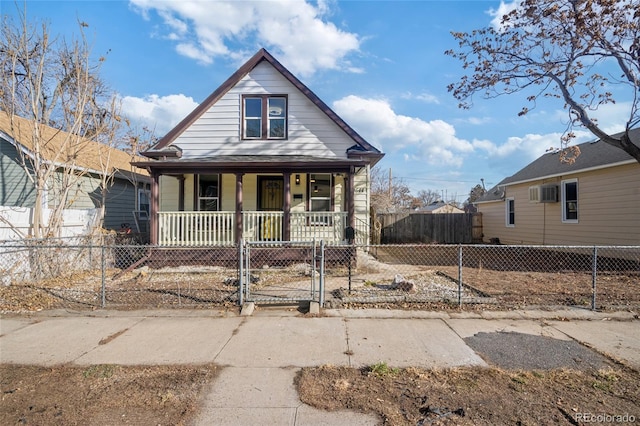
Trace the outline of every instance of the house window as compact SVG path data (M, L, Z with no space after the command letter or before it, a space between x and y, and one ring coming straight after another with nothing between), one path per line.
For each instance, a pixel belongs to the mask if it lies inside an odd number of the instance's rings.
M330 174L311 174L308 179L309 185L309 212L332 212L331 199L332 178ZM328 213L327 215L318 214L312 216L310 222L316 225L331 225L331 217Z
M219 175L198 175L198 199L197 206L199 211L219 211Z
M568 223L578 223L578 186L577 179L562 181L562 221Z
M507 198L506 201L506 226L509 227L514 227L515 225L515 200L512 198Z
M142 218L148 218L150 213L150 195L148 190L144 188L138 188L137 207L138 214Z
M286 139L287 135L287 96L282 96L258 95L243 96L243 139Z

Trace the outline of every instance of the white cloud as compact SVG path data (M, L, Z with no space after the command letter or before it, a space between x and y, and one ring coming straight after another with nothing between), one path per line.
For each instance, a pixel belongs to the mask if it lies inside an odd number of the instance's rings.
M393 151L404 150L404 158L415 158L436 165L447 165L461 167L463 160L463 155L474 150L471 143L465 140L457 138L453 126L441 120L433 120L428 122L418 118L396 114L389 103L382 99L368 99L351 95L334 102L333 107L337 113L358 131L368 141L380 147Z
M198 103L191 98L181 94L164 96L150 95L142 98L127 96L122 98L122 114L134 122L140 122L154 130L155 135L161 137L172 128L187 115L197 107Z
M440 101L437 96L431 94L426 92L416 95L410 92L407 92L400 96L404 99L412 100L413 99L421 101L426 103L433 104L440 104Z
M151 11L155 11L169 29L168 38L175 40L178 53L206 64L211 63L216 57L223 57L238 61L255 52L240 52L233 44L255 38L256 49L263 46L270 50L295 74L308 75L323 69L338 69L350 72L362 72L361 68L355 67L345 58L351 53L358 51L361 41L357 34L342 30L333 23L323 19L330 11L330 2L321 1L315 6L305 1L275 0L267 1L182 1L150 0L131 0L132 7L147 19Z
M472 125L483 125L491 122L494 120L490 117L471 117L466 120L466 122Z
M489 140L475 140L471 143L476 151L484 152L489 160L489 163L495 165L499 164L501 168L511 170L511 172L515 172L517 168L521 167L534 160L544 154L547 150L561 148L561 143L562 133L555 132L544 134L527 134L523 137L517 136L508 137L505 142L501 144L497 144ZM588 141L593 139L593 135L585 131L575 131L576 137L571 144L576 144Z
M624 131L626 124L631 114L632 102L616 102L618 103L601 105L596 111L589 111L590 116L601 128L601 129L610 134L613 134ZM569 122L569 112L566 110L556 110L555 115L561 122ZM575 127L574 131L576 132L583 131L588 133L583 127ZM590 133L591 137L590 140L596 139L596 137Z
M499 32L502 28L502 20L503 16L508 14L517 8L520 4L520 0L515 0L510 3L506 3L503 1L501 1L499 7L496 9L491 8L486 12L493 18L490 23L493 28Z

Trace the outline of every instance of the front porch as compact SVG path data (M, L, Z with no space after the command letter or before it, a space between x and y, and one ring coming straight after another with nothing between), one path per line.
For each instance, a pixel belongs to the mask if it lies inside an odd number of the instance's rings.
M331 245L347 243L346 229L349 225L348 212L289 212L288 222L283 211L241 211L242 234L238 239L236 233L237 216L235 211L196 211L192 212L180 211L158 211L158 245L170 247L203 246L233 246L241 239L248 242L278 242L289 241L302 242L322 240ZM368 223L356 219L354 228L355 232L355 244L367 245L369 228Z

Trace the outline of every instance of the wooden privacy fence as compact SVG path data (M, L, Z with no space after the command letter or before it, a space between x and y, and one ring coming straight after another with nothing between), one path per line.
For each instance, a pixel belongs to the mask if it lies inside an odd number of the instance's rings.
M393 213L377 214L377 220L381 225L381 244L424 243L459 244L482 243L482 213L461 213L439 214L412 212L410 213Z

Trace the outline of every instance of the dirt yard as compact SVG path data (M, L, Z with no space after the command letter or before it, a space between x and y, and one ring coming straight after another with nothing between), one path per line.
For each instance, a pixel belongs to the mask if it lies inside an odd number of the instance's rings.
M199 398L206 385L214 379L219 369L214 365L197 366L161 366L137 367L109 365L99 365L87 367L64 366L46 367L2 364L0 368L0 424L11 425L186 425L197 411Z
M303 369L297 377L297 385L302 401L315 407L327 410L347 409L378 414L383 425L523 425L582 424L587 415L627 416L638 421L640 417L640 376L637 372L619 367L598 371L584 371L560 369L548 371L512 371L493 368L461 368L435 371L411 368L398 370L379 364L362 370L350 368L329 366Z
M462 368L432 371L412 368L399 370L380 364L363 369L328 366L302 369L295 380L302 401L317 408L328 410L349 409L379 415L381 425L516 425L582 424L579 416L593 415L624 416L640 419L640 374L621 366L587 371L560 369L545 371L504 370L496 368ZM197 366L130 367L107 365L84 367L59 366L48 367L1 365L0 370L0 424L11 425L154 425L189 425L196 413L201 394L215 378L219 368L212 365Z

